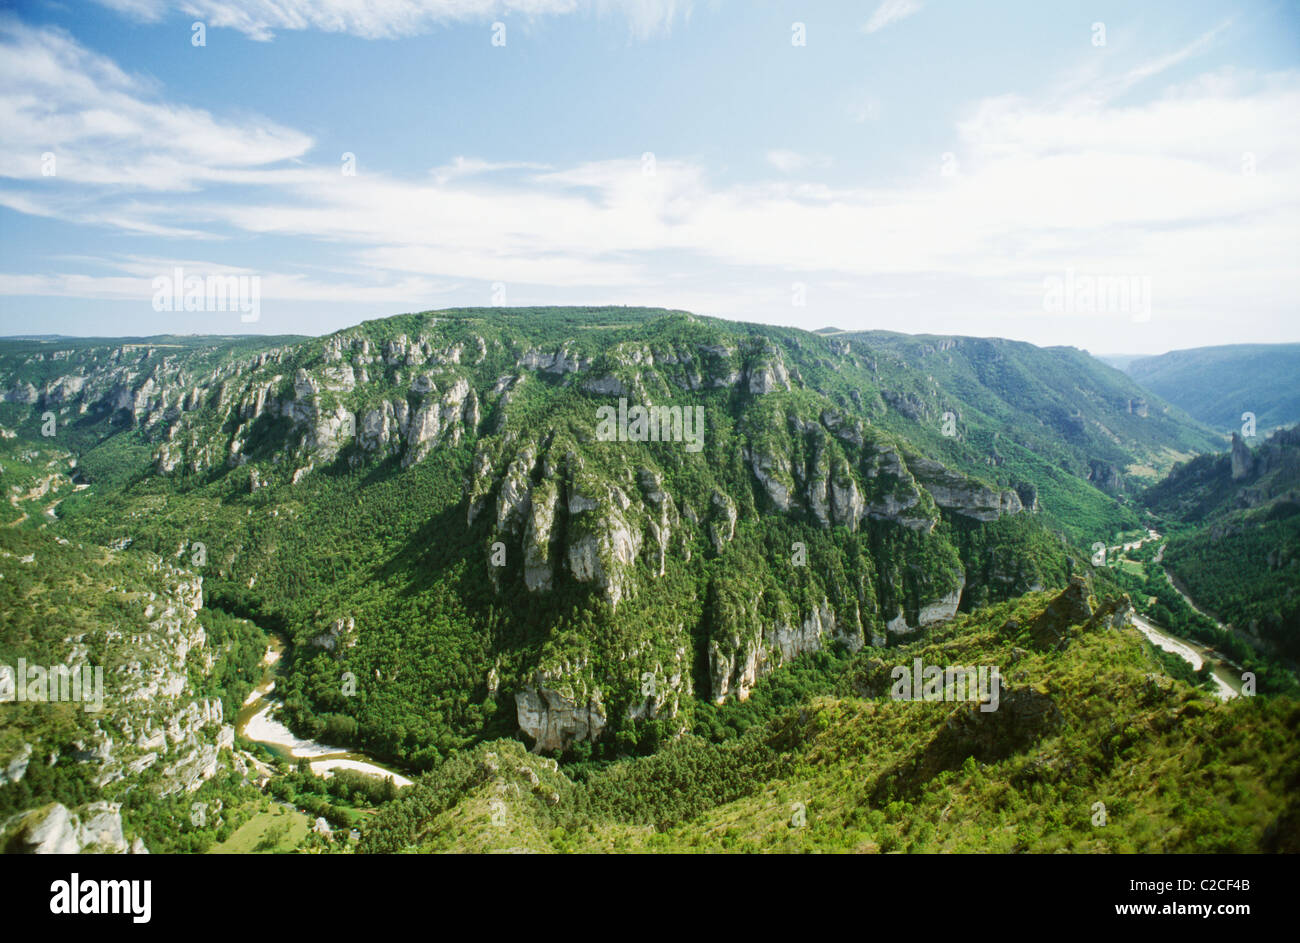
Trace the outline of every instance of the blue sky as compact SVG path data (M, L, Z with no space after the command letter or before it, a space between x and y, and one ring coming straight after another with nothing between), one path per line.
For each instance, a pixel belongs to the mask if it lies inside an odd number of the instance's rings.
M973 3L932 0L743 3L738 0L389 0L383 4L335 0L104 0L10 4L0 16L0 334L325 333L368 318L427 308L490 304L647 304L770 323L1003 336L1106 352L1149 352L1214 343L1300 340L1296 266L1300 237L1300 8L1294 3ZM154 280L181 267L185 275L256 275L261 317L253 324L228 311L155 311ZM1135 287L1134 302L1051 304L1049 287L1105 281ZM206 46L193 45L193 23L204 23ZM355 154L356 175L343 174L343 153Z

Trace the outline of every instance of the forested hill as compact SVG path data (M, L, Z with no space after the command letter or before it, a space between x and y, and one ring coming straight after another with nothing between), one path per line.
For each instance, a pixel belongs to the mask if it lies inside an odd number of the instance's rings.
M279 688L297 730L318 737L327 729L380 756L418 768L485 736L521 735L538 749L572 752L648 750L691 727L696 711L747 696L759 679L812 653L892 645L963 611L1063 583L1087 563L1080 549L1140 525L1125 497L1181 459L1215 446L1212 435L1118 373L1078 352L989 339L817 334L648 308L454 309L375 320L322 338L204 338L0 343L0 424L26 442L52 441L72 454L78 488L42 519L22 521L88 544L148 551L179 563L199 559L206 603L285 634L294 644ZM687 425L655 442L624 422L609 439L599 417L644 405L674 407ZM344 694L341 676L361 680Z
M1225 434L1242 427L1243 413L1252 413L1260 433L1300 421L1300 344L1245 344L1176 350L1154 357L1124 358L1128 362L1116 364L1141 386L1185 411L1189 415Z
M1200 605L1272 651L1279 651L1292 659L1300 658L1300 427L1277 431L1253 448L1234 433L1230 453L1201 456L1179 467L1143 495L1143 502L1170 525L1173 532L1164 555L1165 564Z
M486 742L445 762L374 817L360 846L362 852L640 852L1199 853L1300 851L1300 799L1294 791L1300 756L1293 747L1300 714L1290 698L1243 698L1219 704L1204 690L1165 675L1160 654L1123 623L1123 609L1093 606L1074 586L1057 596L1034 594L957 619L886 655L866 649L853 656L809 658L815 665L762 679L749 702L728 705L653 756L624 759L596 769L561 767L509 740ZM890 665L1002 664L1005 680L996 712L953 701L907 702L892 698Z
M1174 462L1192 454L1221 448L1221 438L1158 396L1152 396L1123 374L1074 347L1040 348L1027 343L994 338L911 335L877 331L826 335L832 343L853 343L872 352L872 364L888 364L909 374L911 379L945 391L999 425L1013 430L1031 416L1039 433L1032 442L1037 454L1068 462L1076 451L1088 455L1088 472L1097 479L1113 470L1121 475L1163 473ZM1136 455L1147 468L1130 464Z

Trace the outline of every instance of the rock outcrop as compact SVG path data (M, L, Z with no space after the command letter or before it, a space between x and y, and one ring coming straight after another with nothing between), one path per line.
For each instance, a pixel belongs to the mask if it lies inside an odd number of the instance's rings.
M125 839L119 804L100 801L88 804L75 813L62 804L56 802L11 816L0 828L0 847L6 853L31 854L107 854L148 853L139 837L130 843Z
M1251 451L1239 434L1235 430L1232 435L1230 460L1231 464L1231 477L1233 481L1240 481L1250 477L1254 469L1254 457Z
M1025 509L1020 496L1015 490L997 491L951 470L939 463L925 458L914 457L909 459L908 465L918 481L924 486L939 507L971 519L984 522L994 521L1003 515L1020 513Z
M598 690L585 697L577 697L548 686L548 679L540 674L534 684L525 686L515 694L517 722L521 730L534 740L533 752L566 750L577 742L597 739L608 721Z
M354 647L357 642L356 624L354 617L339 617L324 631L311 639L311 645L333 653Z
M69 761L84 765L86 778L105 799L116 799L131 789L146 788L160 796L195 790L226 766L234 740L234 727L226 721L223 701L207 686L221 652L213 650L199 615L203 602L202 579L159 558L133 550L119 561L118 551L94 550L52 540L45 552L63 568L75 563L107 581L58 583L59 593L71 610L81 613L74 634L49 640L51 658L73 670L91 673L93 679L79 686L81 707L68 711L61 724L19 724L31 731L18 754L0 759L5 781L16 782L30 776L29 763ZM12 680L9 666L0 667L0 699L14 699L3 691ZM25 701L2 705L6 712L33 710ZM83 814L83 824L96 829L103 818ZM188 550L183 543L177 557Z
M747 699L755 683L764 675L804 654L820 651L836 642L851 651L858 651L865 643L861 627L856 620L841 620L826 599L799 618L784 618L764 623L755 610L747 607L734 628L724 631L709 642L710 695L715 704L722 704L732 697L742 701Z
M1057 648L1066 643L1070 636L1072 627L1089 622L1094 612L1090 600L1090 590L1087 580L1081 576L1074 576L1067 587L1051 601L1044 611L1030 625L1030 635L1035 645L1041 649Z

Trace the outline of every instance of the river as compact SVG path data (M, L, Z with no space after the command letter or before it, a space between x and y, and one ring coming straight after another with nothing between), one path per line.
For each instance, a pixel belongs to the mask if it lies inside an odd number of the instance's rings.
M1213 651L1192 641L1175 636L1155 626L1142 616L1135 613L1133 619L1135 625L1142 634L1155 645L1165 651L1177 654L1190 664L1194 670L1199 670L1206 661L1210 664L1212 678L1215 684L1215 695L1225 701L1240 696L1242 685L1240 673L1233 670L1222 657Z
M392 777L397 787L411 786L412 780L364 754L298 737L276 716L280 704L272 695L275 688L275 672L284 650L283 642L277 636L271 636L271 642L262 661L263 671L261 682L250 694L238 714L236 729L239 735L265 746L277 755L289 759L309 759L312 770L318 774L328 776L336 769L350 769L382 777Z
M1157 627L1143 616L1134 613L1134 624L1143 635L1155 645L1163 650L1177 655L1189 663L1198 672L1207 661L1210 665L1212 678L1215 684L1215 694L1222 700L1226 701L1241 695L1242 685L1241 672L1214 650ZM1121 555L1131 549L1136 549L1151 541L1161 539L1161 535L1153 529L1147 528L1147 537L1115 547L1108 548L1108 552L1117 552ZM1171 585L1193 610L1212 619L1220 628L1224 626L1201 611L1174 581L1172 575L1165 570ZM1162 565L1165 545L1162 541L1152 562L1156 565Z

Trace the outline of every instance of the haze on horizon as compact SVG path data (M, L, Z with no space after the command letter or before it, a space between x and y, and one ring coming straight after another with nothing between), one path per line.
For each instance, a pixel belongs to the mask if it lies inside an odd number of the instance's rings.
M161 336L192 337L216 337L263 336L271 333L264 331L235 331L225 332L165 332L161 334L105 333L86 335L72 335L33 331L0 335L0 340L38 340L49 339L86 341L91 340L105 340L142 339ZM1197 348L1179 347L1147 353L1135 353L1118 350L1090 350L1075 344L1065 344L1051 345L1045 344L1040 346L1053 346L1076 347L1096 358L1108 361L1112 359L1124 360L1135 359ZM365 319L359 320L354 324L343 324L320 333L284 332L286 336L323 337L359 324ZM860 329L846 329L833 325L824 325L820 328L808 328L800 325L772 322L772 326L793 327L814 332L829 330L852 333ZM993 338L1000 335L945 335ZM436 314L444 310L465 310L461 309L428 309L429 313ZM902 334L925 334L926 332L898 331ZM405 314L425 312L393 312L394 316ZM1230 347L1251 345L1213 345ZM865 331L873 328L861 328Z
M1300 14L1293 5L1207 2L1008 4L994 15L970 5L920 0L779 3L757 10L730 0L402 0L384 5L236 0L105 0L77 7L34 0L0 16L0 335L145 336L160 334L325 334L375 317L449 307L618 304L682 309L722 318L801 327L1003 337L1106 354L1154 354L1197 346L1300 341L1295 256L1300 237ZM155 311L153 282L180 269L187 275L256 277L261 311L253 324L228 311Z

